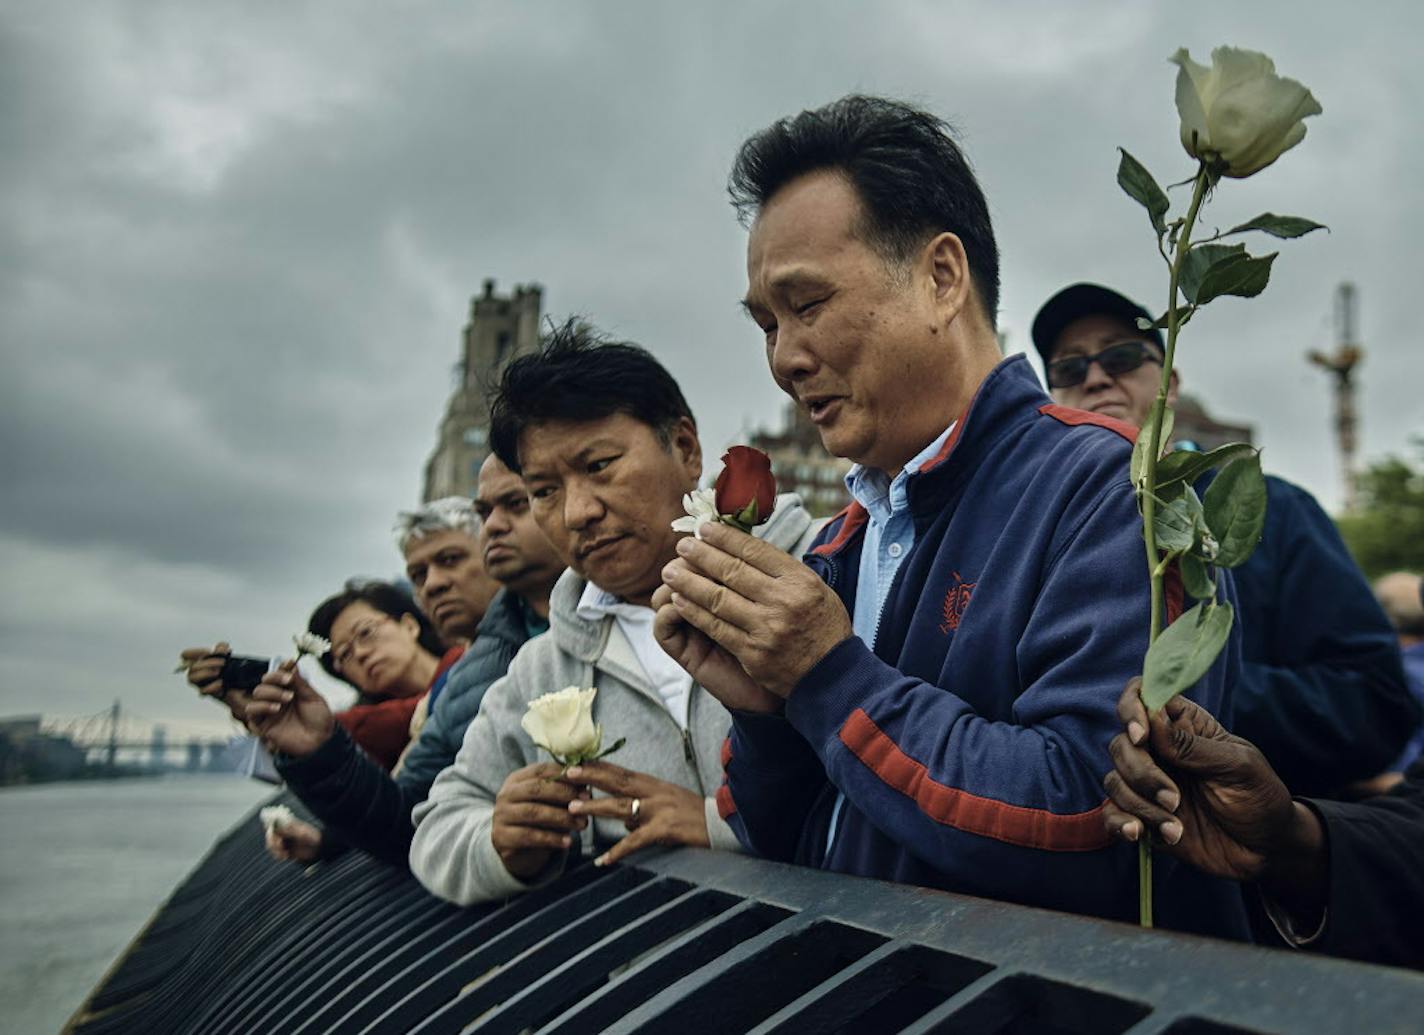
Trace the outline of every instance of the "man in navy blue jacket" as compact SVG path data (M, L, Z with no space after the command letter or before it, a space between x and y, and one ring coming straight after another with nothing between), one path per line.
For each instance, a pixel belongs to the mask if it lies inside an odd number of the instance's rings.
M1234 717L1228 726L1257 745L1289 788L1299 795L1326 796L1387 770L1420 720L1419 707L1408 691L1394 631L1330 519L1306 491L1279 478L1267 476L1268 507L1263 537L1250 559L1234 572L1243 638L1243 669L1234 690ZM1146 418L1160 381L1163 350L1160 332L1138 330L1136 319L1147 311L1116 291L1094 284L1074 284L1057 293L1042 306L1032 326L1033 341L1044 360L1049 385L1056 402L1140 425ZM1174 369L1171 403L1180 380Z
M1110 842L1102 826L1104 751L1116 731L1115 704L1122 682L1141 671L1149 624L1148 569L1128 466L1133 427L1053 405L1022 356L1003 361L994 330L998 291L997 253L984 196L946 126L934 116L898 102L854 96L777 123L745 142L731 174L732 198L750 225L746 309L763 331L772 377L807 410L829 451L856 461L847 483L856 502L828 525L804 566L721 524L681 543L656 600L663 646L735 713L719 807L747 847L765 856L840 871L1124 919L1134 916L1137 894L1134 853ZM1160 922L1179 928L1244 937L1247 928L1239 887L1169 864L1157 868ZM1207 709L1222 712L1240 641L1235 640L1192 693Z

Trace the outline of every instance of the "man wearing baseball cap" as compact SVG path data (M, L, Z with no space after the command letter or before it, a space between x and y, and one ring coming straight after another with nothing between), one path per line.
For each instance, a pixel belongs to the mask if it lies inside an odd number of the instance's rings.
M1295 794L1327 795L1377 774L1389 765L1420 721L1420 710L1407 691L1397 645L1385 616L1329 517L1308 492L1279 478L1267 476L1268 508L1264 534L1250 560L1233 572L1239 596L1244 664L1236 691L1233 731L1255 742ZM1079 282L1058 292L1041 307L1032 325L1032 339L1044 363L1049 389L1057 403L1142 425L1146 420L1161 379L1165 348L1159 330L1141 330L1137 318L1152 319L1144 308L1118 292L1100 285ZM1173 369L1168 402L1175 405L1181 379Z

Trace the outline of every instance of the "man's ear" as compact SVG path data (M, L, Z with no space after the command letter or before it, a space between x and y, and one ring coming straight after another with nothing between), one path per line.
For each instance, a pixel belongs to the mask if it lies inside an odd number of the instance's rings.
M945 327L969 306L972 293L971 275L964 246L957 234L942 232L934 237L926 246L923 255L932 287L935 305Z
M1167 399L1168 406L1175 407L1177 403L1178 399L1180 384L1180 376L1175 366L1170 375Z
M669 447L679 464L687 475L690 485L697 486L702 472L702 451L700 441L695 424L689 417L681 417L673 427L669 435Z

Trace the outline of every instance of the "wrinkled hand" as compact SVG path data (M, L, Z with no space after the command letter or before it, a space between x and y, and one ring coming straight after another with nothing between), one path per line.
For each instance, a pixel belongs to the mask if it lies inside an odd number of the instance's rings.
M311 754L329 739L334 730L335 720L327 702L302 676L296 668L296 662L289 660L273 671L267 673L254 689L246 706L247 723L252 732L261 737L267 747L297 758Z
M496 797L492 822L491 841L509 873L522 880L533 878L546 868L555 853L567 851L573 844L571 833L587 827L588 820L569 812L569 805L584 792L561 777L561 768L557 763L545 762L524 767L509 774Z
M680 845L709 847L704 798L689 790L645 774L603 762L591 762L570 768L566 777L571 782L604 791L609 797L573 800L567 808L571 813L580 816L600 816L622 821L631 832L594 861L596 866L610 865L645 847ZM639 803L637 817L632 816L634 800Z
M664 567L663 582L671 592L671 605L685 622L736 660L753 684L784 700L807 672L838 644L853 634L850 617L837 595L810 568L772 545L724 524L704 525L702 541L688 536L678 543L679 558ZM723 692L740 697L748 693L745 684L723 687L714 681L731 676L725 661L689 642L682 644L682 655L704 655L704 667L717 661L709 683L693 671L694 678L721 700ZM669 652L681 660L675 642Z
M1166 852L1208 873L1239 881L1254 881L1301 862L1300 853L1310 851L1308 824L1319 825L1308 808L1297 804L1255 745L1226 731L1205 709L1183 697L1175 697L1150 721L1139 695L1140 679L1132 679L1119 700L1117 713L1126 730L1110 743L1115 768L1103 780L1110 798L1104 819L1110 834L1135 842L1147 828L1159 832Z
M231 653L230 645L220 641L211 648L202 647L188 648L181 651L180 658L188 664L186 675L187 681L203 695L210 697L227 708L233 718L239 722L245 723L249 695L242 691L227 689L221 681L221 673L225 662Z
M673 602L673 591L669 585L662 585L654 593L651 603L655 611L654 636L662 649L727 708L748 711L774 713L783 707L783 700L758 685L735 657L685 620Z
M270 856L279 861L291 861L303 864L309 864L319 860L323 839L322 830L301 820L291 820L275 825L265 836L265 844Z

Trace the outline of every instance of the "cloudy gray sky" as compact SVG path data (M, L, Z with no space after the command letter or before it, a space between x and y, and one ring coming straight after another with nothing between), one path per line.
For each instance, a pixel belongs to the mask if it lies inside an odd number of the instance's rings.
M1127 146L1167 183L1191 172L1177 142L1169 54L1186 44L1202 62L1219 42L1263 49L1324 104L1303 145L1257 179L1224 188L1206 219L1222 227L1268 209L1314 217L1333 230L1284 247L1269 291L1257 302L1223 301L1193 322L1179 354L1185 381L1221 417L1253 421L1269 467L1338 504L1325 380L1301 356L1331 343L1330 298L1342 278L1361 289L1365 457L1401 452L1424 427L1416 261L1424 227L1418 196L1421 11L1408 3L717 3L231 3L3 1L0 12L0 524L0 712L91 713L119 697L138 714L182 720L212 719L169 672L178 647L227 637L243 652L279 652L316 602L352 573L390 574L399 564L387 533L395 510L415 503L472 296L483 278L544 284L549 313L578 312L657 351L684 384L713 449L774 418L780 399L761 366L759 336L740 314L744 236L723 199L727 163L741 138L775 118L858 89L916 99L957 123L991 200L1004 259L1003 325L1018 352L1037 304L1070 279L1103 279L1146 299L1165 297L1165 279L1142 214L1115 186L1116 145Z

